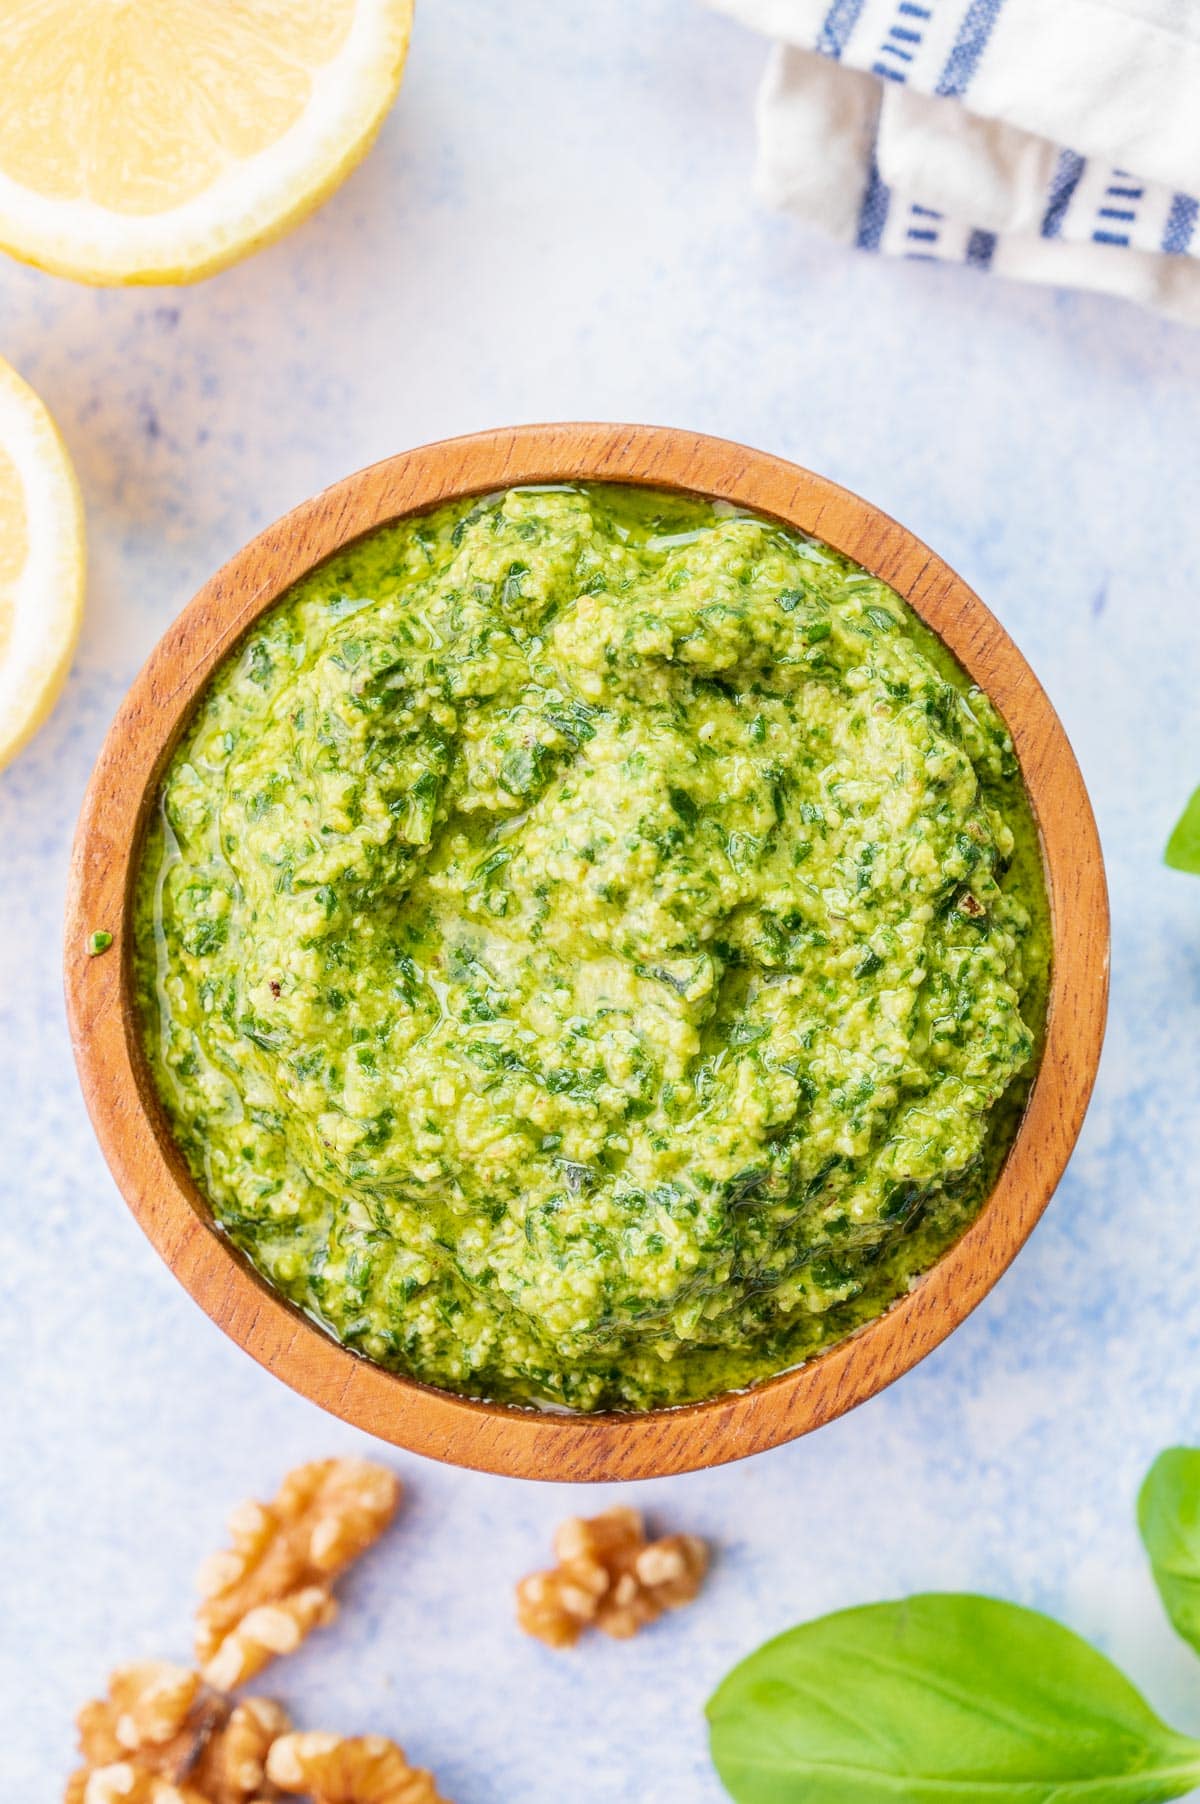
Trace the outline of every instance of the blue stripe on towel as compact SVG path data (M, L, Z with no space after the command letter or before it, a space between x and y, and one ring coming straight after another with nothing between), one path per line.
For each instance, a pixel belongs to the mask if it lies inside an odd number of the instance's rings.
M890 189L882 182L876 162L872 159L868 183L861 202L856 242L859 249L875 251L879 249L888 214L890 202Z
M1041 233L1043 237L1054 238L1059 235L1066 213L1086 166L1085 158L1070 150L1062 150L1050 186L1047 208L1042 221Z
M1125 247L1129 247L1130 239L1128 234L1106 230L1098 229L1092 233L1092 241L1098 244Z
M1004 6L1006 0L971 0L935 91L941 97L961 97L975 73L993 29Z
M966 249L966 262L971 266L986 269L991 265L997 242L997 234L979 228L971 232Z
M815 47L820 54L839 60L864 8L865 0L833 0L818 35Z
M1188 250L1196 228L1200 205L1196 198L1182 193L1174 195L1163 238L1162 247L1164 252L1176 254L1184 253Z

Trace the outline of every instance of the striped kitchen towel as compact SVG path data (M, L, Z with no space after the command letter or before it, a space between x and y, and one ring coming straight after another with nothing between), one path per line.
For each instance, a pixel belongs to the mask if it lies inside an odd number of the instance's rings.
M759 95L758 186L764 198L867 250L974 265L1021 279L1112 291L1200 326L1200 0L709 0L710 4L776 39Z

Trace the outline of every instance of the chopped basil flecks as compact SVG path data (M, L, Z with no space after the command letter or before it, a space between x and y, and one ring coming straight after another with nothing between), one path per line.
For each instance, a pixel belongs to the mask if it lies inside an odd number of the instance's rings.
M1165 861L1170 867L1187 873L1200 875L1200 787L1190 798L1168 841L1165 853Z
M212 681L167 769L139 881L135 962L149 1057L176 1137L223 1228L269 1281L344 1342L384 1365L469 1394L590 1408L682 1404L792 1366L882 1311L960 1234L985 1197L1035 1067L1049 954L1037 839L1004 724L892 590L826 547L735 509L646 489L543 487L486 496L380 530L319 567L260 620Z

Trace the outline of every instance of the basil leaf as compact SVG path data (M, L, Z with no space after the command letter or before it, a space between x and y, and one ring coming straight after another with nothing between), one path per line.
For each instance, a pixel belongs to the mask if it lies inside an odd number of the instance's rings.
M1171 834L1164 855L1166 864L1172 868L1192 874L1200 875L1200 787L1192 795Z
M1146 1476L1138 1500L1138 1526L1151 1563L1154 1579L1171 1623L1178 1633L1200 1653L1200 1450L1178 1447L1161 1453Z
M1179 1797L1200 1783L1200 1745L1163 1724L1123 1675L1088 1643L1041 1614L982 1597L942 1594L846 1610L797 1628L768 1643L733 1670L707 1705L713 1757L726 1788L739 1804L1010 1804L1143 1804Z

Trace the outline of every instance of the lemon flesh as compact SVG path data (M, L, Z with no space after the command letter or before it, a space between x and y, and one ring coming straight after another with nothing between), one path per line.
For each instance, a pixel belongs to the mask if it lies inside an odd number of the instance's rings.
M68 671L82 616L85 566L84 516L79 491L66 448L44 404L9 366L0 362L0 767L7 764L49 714Z
M0 58L6 74L0 97L0 248L49 270L93 283L187 281L206 275L273 239L319 204L367 152L399 87L411 29L411 0L119 0L17 0L0 21Z

